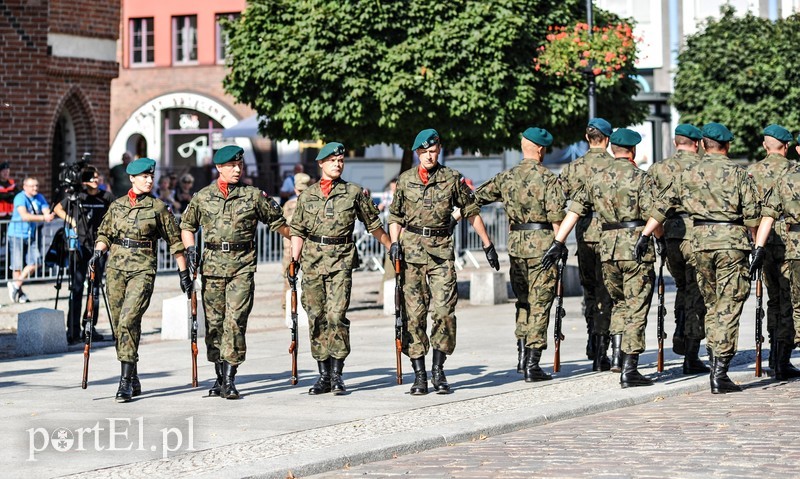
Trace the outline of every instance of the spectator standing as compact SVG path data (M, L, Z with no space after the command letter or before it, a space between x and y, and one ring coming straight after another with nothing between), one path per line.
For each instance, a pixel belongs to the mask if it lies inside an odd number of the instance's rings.
M303 164L299 163L294 166L294 174L286 177L282 185L280 190L279 195L281 199L281 205L285 204L294 194L294 183L295 179L294 175L304 172Z
M158 189L156 193L156 197L165 203L171 212L174 213L179 212L181 208L181 204L175 198L173 191L170 187L171 180L169 176L164 175L159 178L158 185Z
M175 194L175 198L180 204L180 209L175 213L181 213L186 209L194 194L194 190L193 186L195 181L192 175L187 173L187 174L182 175L178 184Z
M112 194L117 198L127 195L132 185L131 184L128 173L126 171L127 166L132 160L130 153L126 152L122 156L122 164L117 165L110 169L109 176L109 181L111 185Z
M10 166L8 162L2 162L0 165L0 219L7 218L11 216L14 210L13 205L14 198L19 191L18 187L12 178L10 178Z

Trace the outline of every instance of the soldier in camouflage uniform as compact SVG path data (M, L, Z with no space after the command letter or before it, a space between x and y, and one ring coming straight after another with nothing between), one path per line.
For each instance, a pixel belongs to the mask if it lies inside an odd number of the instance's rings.
M320 376L308 393L314 395L331 392L335 395L345 394L346 390L342 377L344 362L350 351L350 322L346 317L352 286L352 270L355 266L356 250L353 240L353 231L357 219L364 223L368 231L389 250L391 241L382 227L377 208L361 186L341 180L345 149L341 143L331 142L322 148L316 158L322 172L321 181L310 187L299 197L291 225L293 262L301 264L304 272L302 280L302 303L308 315L311 352L318 365Z
M402 280L405 312L407 321L403 336L403 351L411 360L415 375L415 382L411 389L411 395L422 395L428 392L425 356L432 344L433 348L432 384L438 393L445 394L451 391L442 367L446 357L454 351L456 344L456 318L454 314L457 298L454 246L450 224L454 207L460 208L462 216L470 222L481 239L487 259L492 267L499 271L499 263L496 251L488 236L473 195L458 171L439 165L440 141L438 133L432 129L420 131L412 145L420 160L419 167L404 172L400 175L390 211L391 259L403 262ZM432 327L430 339L427 334L427 317L430 305L432 316Z
M576 227L577 252L580 281L583 288L584 310L588 333L586 353L588 359L592 359L600 370L621 371L620 341L622 330L610 330L610 323L612 303L609 294L603 282L599 243L601 234L599 220L594 213L590 212L580 219ZM593 118L587 125L585 136L590 148L586 154L565 166L560 175L561 184L566 196L571 200L575 193L588 179L592 178L597 170L614 159L607 152L609 138L613 132L609 122L601 118ZM607 347L609 340L609 333L613 334L613 353L611 362L607 356Z
M202 265L199 271L202 275L202 301L205 315L207 359L215 365L216 381L209 391L209 396L218 396L229 399L239 399L239 393L235 386L235 376L239 365L245 361L246 351L245 334L249 315L253 306L254 276L256 269L256 249L254 243L258 222L265 223L285 237L289 237L289 229L277 203L260 189L239 183L243 170L243 149L229 144L215 153L213 161L219 173L218 180L195 194L181 218L181 237L186 248L189 266L192 272L197 271L199 260L195 244L195 233L202 227L204 243Z
M556 278L554 269L541 267L541 254L552 241L554 229L558 229L564 214L566 203L558 178L541 163L547 148L553 144L553 137L547 130L540 128L527 128L522 135L521 146L523 161L513 168L497 175L479 187L475 193L477 205L481 206L494 202L503 202L510 224L508 247L510 259L510 279L516 298L516 336L518 340L518 372L524 372L525 382L531 382L552 379L539 366L542 351L547 348L547 333L550 310L553 302Z
M645 328L652 298L655 277L653 265L655 258L652 252L641 258L635 258L633 248L645 224L643 217L653 205L654 191L652 180L635 165L636 145L641 142L641 135L631 130L619 127L610 137L614 159L585 182L573 197L573 201L552 245L543 258L543 265L548 268L555 263L565 249L564 241L579 217L596 211L601 223L600 249L603 279L613 301L611 324L615 330L622 329L621 348L624 358L620 381L622 388L653 385L653 381L638 372L639 355L646 349L645 338Z
M760 203L755 185L745 170L728 159L727 154L733 135L723 124L709 122L702 129L705 154L700 162L690 165L660 195L636 248L638 257L646 253L648 236L665 220L671 209L681 205L693 221L692 234L692 245L695 253L697 281L707 309L705 321L706 340L713 354L710 382L711 392L715 394L741 391L740 387L731 381L727 374L729 364L736 351L739 329L739 321L743 306L750 293L750 277L748 273L748 257L750 253L750 244L746 227L756 228L760 220Z
M705 336L704 329L705 306L697 284L695 264L692 245L690 240L692 223L685 211L677 206L664 223L667 266L675 281L677 289L674 312L676 325L673 337L673 350L676 354L684 355L683 374L709 373L709 369L699 358L700 343ZM657 191L663 191L689 165L701 161L698 152L702 132L691 124L681 124L676 127L674 143L676 151L672 157L651 166L647 173L652 178Z
M125 171L129 174L132 186L127 195L115 200L110 206L98 230L94 253L89 262L89 267L93 272L107 250L110 254L106 264L107 280L107 296L111 313L112 328L116 335L117 358L121 363L121 378L115 398L117 402L127 402L142 393L136 365L138 361L138 349L141 333L141 319L149 305L156 273L157 261L156 247L159 238L164 240L178 263L181 288L184 292L191 291L192 284L184 255L184 249L175 219L164 203L150 196L156 162L148 158L140 158L128 164Z
M290 197L282 207L283 215L286 220L288 225L291 225L292 218L296 209L298 198L301 192L306 190L311 182L311 177L305 173L296 173L294 176L294 196ZM292 259L291 248L291 239L283 238L282 270L287 271ZM286 296L291 287L288 276L284 280L284 286L282 300L282 305L285 309L286 303Z
M767 310L767 327L770 343L769 366L775 374L776 379L783 380L800 376L800 372L795 369L789 361L795 332L793 327L789 272L789 266L786 260L786 248L783 238L786 234L784 218L778 217L775 222L772 232L769 236L765 245L765 257L763 270L763 279L768 293ZM764 138L763 143L767 156L762 160L748 167L747 170L755 182L760 198L764 198L764 194L774 186L777 180L785 175L791 167L786 157L792 137L789 131L778 125L773 124L766 127L763 131ZM782 363L775 363L776 352ZM785 354L788 349L789 355Z

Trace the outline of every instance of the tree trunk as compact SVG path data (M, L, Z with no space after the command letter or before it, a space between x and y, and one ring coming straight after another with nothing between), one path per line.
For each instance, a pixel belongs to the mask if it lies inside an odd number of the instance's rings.
M408 147L404 148L403 152L403 156L401 162L400 172L398 174L402 173L407 170L412 168L413 164L413 151L409 145Z

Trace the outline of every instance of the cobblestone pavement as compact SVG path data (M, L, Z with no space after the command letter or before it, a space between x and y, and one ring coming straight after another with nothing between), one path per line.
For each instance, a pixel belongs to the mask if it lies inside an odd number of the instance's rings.
M797 409L800 402L800 382L778 383L765 378L747 385L744 393L715 396L706 391L657 400L646 404L553 423L493 437L313 476L314 479L369 477L448 478L611 477L797 477L800 460L800 425L797 420Z

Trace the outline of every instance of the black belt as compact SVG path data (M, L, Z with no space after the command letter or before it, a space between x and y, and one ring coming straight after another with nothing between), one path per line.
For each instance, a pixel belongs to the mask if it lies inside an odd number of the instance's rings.
M353 242L352 236L325 236L309 235L308 238L311 241L324 245L337 245L348 244Z
M252 240L247 242L232 242L210 243L208 242L204 243L204 247L210 250L227 252L232 251L246 251L252 249L253 245Z
M644 220L633 220L631 221L627 221L615 223L606 223L602 224L602 231L608 231L613 230L633 228L647 225Z
M141 241L128 238L116 238L113 243L122 247L132 249L136 249L153 248L153 242L148 240Z
M421 235L424 237L447 237L451 235L449 227L440 227L436 228L426 227L419 227L408 225L405 229L413 233Z
M800 224L794 224L790 225L787 225L788 231L791 232L800 232Z
M513 224L509 227L511 231L521 231L544 230L553 230L552 223L535 222L533 223L529 223Z
M738 220L730 221L704 220L694 220L693 225L695 226L718 225L743 226L744 226L743 219Z

